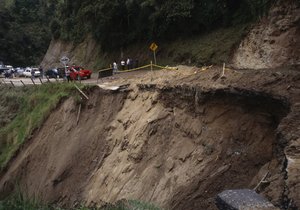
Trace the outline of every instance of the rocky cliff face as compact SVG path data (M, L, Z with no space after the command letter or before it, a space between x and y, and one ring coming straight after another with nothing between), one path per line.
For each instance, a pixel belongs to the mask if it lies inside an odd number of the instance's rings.
M59 40L52 40L50 44L46 54L41 64L44 68L50 68L62 66L61 62L60 64L60 59L62 56L66 56L70 58L70 64L75 64L84 66L87 68L92 68L95 64L97 60L97 56L99 56L99 50L98 45L94 42L96 41L89 36L81 43L77 45L71 42L66 42Z
M287 1L280 1L276 3L270 11L268 17L263 18L249 33L246 38L242 41L235 53L232 60L234 68L243 69L254 69L273 68L290 65L299 65L300 63L300 10L300 4L295 0L289 0Z

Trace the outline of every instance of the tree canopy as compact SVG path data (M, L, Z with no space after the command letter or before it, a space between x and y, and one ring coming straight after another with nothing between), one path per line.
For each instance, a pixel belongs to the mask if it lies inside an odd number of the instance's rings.
M126 46L133 42L158 39L168 39L180 36L187 36L202 33L220 27L225 27L241 23L248 22L264 14L269 6L271 1L267 0L167 0L87 0L83 1L77 0L66 0L60 9L56 20L52 22L52 33L57 39L59 34L62 39L80 40L86 33L91 33L101 44L104 49L108 50Z
M91 34L99 43L104 51L113 50L127 46L135 42L170 39L200 34L221 27L226 27L251 21L264 14L272 2L268 0L150 0L2 0L0 4L0 60L17 65L30 65L38 63L46 51L52 38L75 42L81 42L87 34Z
M5 0L0 2L0 61L17 66L34 65L40 62L47 49L52 37L49 25L56 10L57 0Z

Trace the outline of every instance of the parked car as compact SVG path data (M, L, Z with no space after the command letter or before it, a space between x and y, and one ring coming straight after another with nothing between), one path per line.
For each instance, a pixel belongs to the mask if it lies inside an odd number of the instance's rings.
M14 69L14 72L15 76L22 77L24 76L24 70L25 72L24 68L18 67Z
M84 78L88 78L87 79L91 78L92 71L90 70L82 68L84 67L78 66L71 66L73 67L68 67L70 71L70 78L73 80L80 80Z
M45 76L46 76L50 78L64 78L65 74L65 69L63 68L51 68L53 69L49 69L45 72Z
M55 68L51 69L49 69L45 72L45 76L49 77L50 78L58 78L59 76L58 70Z
M14 72L15 72L13 67L10 65L6 65L5 68L6 68L3 72L3 73L6 79L7 78L13 78L14 76Z
M34 77L39 77L41 74L38 68L33 68L27 67L24 72L25 73L23 73L25 77L31 77L32 75L31 73L33 69L34 73Z
M0 75L3 74L4 76L4 73L8 70L10 69L6 67L2 61L0 61Z

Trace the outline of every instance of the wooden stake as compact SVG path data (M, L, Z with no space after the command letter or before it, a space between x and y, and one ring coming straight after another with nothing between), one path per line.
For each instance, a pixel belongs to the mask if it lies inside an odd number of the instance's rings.
M22 80L19 81L23 84L24 88L26 86Z
M153 64L151 60L150 64L151 68L151 82L153 79Z
M221 78L224 78L225 76L225 63L223 63L223 70Z
M33 79L31 78L32 83L35 85L36 85Z
M82 105L80 103L79 108L79 110L78 111L76 124L78 125L79 121L80 113L81 113L81 109Z
M88 100L89 100L88 96L81 90L80 89L75 83L74 85L79 92Z

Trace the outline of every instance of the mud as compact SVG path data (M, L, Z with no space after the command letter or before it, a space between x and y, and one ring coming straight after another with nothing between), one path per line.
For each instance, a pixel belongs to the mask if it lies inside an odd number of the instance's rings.
M20 186L23 192L42 201L68 207L83 203L89 206L100 206L107 202L115 202L122 199L135 199L154 203L166 209L216 209L213 198L225 189L248 188L254 189L268 171L267 181L256 189L280 209L299 209L299 144L299 79L299 70L247 71L238 72L231 70L226 71L226 78L221 78L221 70L218 66L204 72L197 68L179 67L178 71L167 71L151 72L127 77L119 75L112 80L104 81L106 85L120 85L131 84L125 90L109 91L96 87L86 91L90 99L83 103L78 125L77 118L79 104L71 99L66 100L47 120L42 128L33 135L0 178L0 187L2 196L13 190L16 183Z

